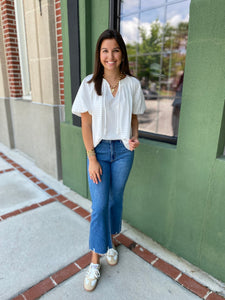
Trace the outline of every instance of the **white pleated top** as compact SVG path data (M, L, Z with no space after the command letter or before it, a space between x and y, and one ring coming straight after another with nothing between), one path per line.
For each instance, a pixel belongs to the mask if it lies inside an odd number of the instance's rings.
M139 82L136 78L127 75L124 79L120 80L117 93L115 97L113 96L108 82L104 78L102 82L102 95L100 96L95 92L94 82L88 83L88 81L94 76L91 74L84 78L79 89L72 107L72 113L80 116L81 113L88 112L92 117L92 131L94 148L95 148L102 139L109 140L122 140L126 148L129 149L129 140L132 134L131 125L132 114L142 114L145 110L145 102L143 93Z

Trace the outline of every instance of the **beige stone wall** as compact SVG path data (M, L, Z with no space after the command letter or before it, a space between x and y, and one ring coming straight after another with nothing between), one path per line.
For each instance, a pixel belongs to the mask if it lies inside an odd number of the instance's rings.
M40 13L39 1L33 0L24 0L24 11L26 31L27 41L28 55L30 74L31 88L32 100L33 102L56 105L60 104L59 99L58 72L57 62L56 41L55 18L55 12L54 1L44 0L41 1L42 11L42 16Z
M0 49L0 98L10 97L9 96L9 88L8 81L7 66L6 61L4 44L3 37L2 25L1 14L1 9L0 11Z

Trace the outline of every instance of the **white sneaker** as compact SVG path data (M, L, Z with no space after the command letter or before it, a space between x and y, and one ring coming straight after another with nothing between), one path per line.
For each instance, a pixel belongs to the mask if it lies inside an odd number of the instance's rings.
M90 265L87 273L84 280L84 289L87 291L92 291L96 288L97 282L100 277L100 271L99 273L100 268L100 264L95 264L91 263Z
M106 254L106 259L108 264L112 266L116 265L118 262L118 253L114 248L110 248L110 250L109 248Z

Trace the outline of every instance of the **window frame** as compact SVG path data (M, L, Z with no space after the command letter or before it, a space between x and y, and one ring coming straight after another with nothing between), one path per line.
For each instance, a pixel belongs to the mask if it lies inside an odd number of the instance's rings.
M170 144L177 145L177 141L178 137L174 136L169 136L157 133L150 132L146 131L139 130L139 137L145 139L157 141ZM120 20L121 4L121 0L110 0L110 21L115 23L110 23L110 25L115 25L112 28L117 30L120 31ZM183 2L181 1L177 1L179 2L174 1L174 4L176 3ZM170 3L170 5L173 4L173 3ZM117 16L114 15L117 14ZM114 8L113 6L114 4Z

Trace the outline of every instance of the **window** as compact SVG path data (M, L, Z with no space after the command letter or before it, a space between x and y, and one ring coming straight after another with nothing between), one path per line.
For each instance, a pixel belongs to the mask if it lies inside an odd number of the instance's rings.
M140 136L151 138L172 143L176 143L179 125L179 119L182 95L183 78L185 63L188 29L190 0L121 0L120 27L120 31L125 41L127 48L131 72L135 76L140 80L145 97L147 109L144 115L140 116L139 121Z
M16 24L17 28L18 44L19 50L20 64L22 80L23 94L23 96L27 97L31 96L31 91L29 73L28 59L26 41L26 37L24 19L23 1L17 0L15 0L15 8Z

